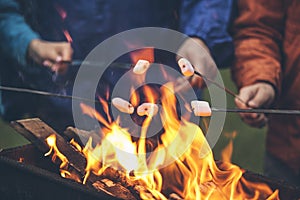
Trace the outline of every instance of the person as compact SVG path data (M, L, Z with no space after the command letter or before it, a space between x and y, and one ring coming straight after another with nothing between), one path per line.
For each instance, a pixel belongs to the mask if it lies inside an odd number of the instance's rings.
M114 0L96 1L89 2L85 1L56 0L44 1L33 0L29 1L0 0L0 36L2 40L0 44L1 60L0 75L1 85L6 86L34 89L65 95L72 95L72 87L74 79L78 70L61 61L83 60L95 46L109 37L126 30L142 27L160 27L178 30L192 37L183 42L179 50L180 54L190 60L194 66L199 66L195 70L210 73L214 73L210 66L202 66L206 59L214 59L218 65L228 63L233 51L232 39L227 31L230 21L232 0L196 0L169 0L165 1L153 0L146 1L132 0L118 1ZM1 91L1 108L2 118L8 121L29 116L37 116L58 130L64 130L65 126L73 125L71 100L53 97L49 97L5 91ZM203 56L190 46L196 42L209 51L209 58ZM123 71L116 75L108 74L107 80L115 79L122 75ZM194 85L199 86L199 78L193 77L191 81ZM82 90L87 89L83 86Z
M300 52L299 47L300 35L299 10L300 6L299 2L295 0L289 1L277 0L273 1L261 0L252 1L250 0L238 1L238 15L234 23L233 33L236 58L232 70L232 76L239 90L239 96L247 105L237 99L234 100L238 108L268 108L298 110L300 109L300 95L299 91L300 81ZM266 142L266 151L264 163L264 171L266 175L283 180L287 181L291 184L300 185L300 116L288 114L282 115L268 114L258 114L242 113L241 117L244 122L254 127L259 127L268 126Z

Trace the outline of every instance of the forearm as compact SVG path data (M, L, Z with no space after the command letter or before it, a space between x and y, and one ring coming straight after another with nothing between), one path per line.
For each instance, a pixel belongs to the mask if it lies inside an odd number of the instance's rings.
M235 55L236 57L232 71L233 78L239 88L261 82L266 82L272 85L275 89L277 93L280 92L281 72L281 62L282 62L280 46L282 40L283 18L284 20L282 1L280 0L273 1L261 0L253 1L248 0L244 1L239 1L239 15L234 24L234 35Z
M0 0L0 37L2 40L0 44L0 50L2 54L6 57L15 61L22 66L26 66L28 46L33 39L39 38L38 34L34 32L26 22L20 11L19 5L15 1L7 0Z
M228 28L230 24L231 17L233 0L183 0L182 3L180 15L180 30L189 36L193 37L197 37L201 39L207 46L211 54L216 62L218 66L226 66L229 62L232 57L233 53L233 48L232 39L228 32Z

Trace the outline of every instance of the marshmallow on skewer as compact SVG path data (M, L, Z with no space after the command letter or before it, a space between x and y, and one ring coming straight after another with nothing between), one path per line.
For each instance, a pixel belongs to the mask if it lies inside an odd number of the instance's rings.
M158 111L158 106L156 104L150 103L144 103L140 105L137 109L137 114L140 116L146 116L144 115L152 117L156 115Z
M120 111L124 113L131 114L134 112L134 106L133 108L132 104L125 100L121 98L117 97L112 99L112 104Z
M195 101L191 101L191 106L194 112L194 115L197 116L202 116L204 117L211 116L211 109L208 102L204 101L193 100Z
M134 65L133 72L136 74L142 74L146 72L150 66L150 62L146 60L138 60L138 61L135 66Z
M183 75L186 76L192 76L194 73L194 69L192 65L187 59L183 58L182 58L178 60L178 64L180 68Z

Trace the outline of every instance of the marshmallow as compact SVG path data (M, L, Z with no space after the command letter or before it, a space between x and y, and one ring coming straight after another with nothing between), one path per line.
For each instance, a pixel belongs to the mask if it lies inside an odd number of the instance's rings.
M183 75L186 76L192 76L194 73L194 69L192 65L187 59L183 58L182 58L178 60L178 64L180 68Z
M197 116L202 116L204 117L211 116L211 109L208 102L204 101L193 100L195 101L191 101L191 106L194 112L194 115Z
M138 60L138 61L135 66L134 65L133 72L136 74L142 74L146 72L150 66L150 65L149 61L145 60Z
M134 106L133 108L132 104L125 100L121 98L117 97L118 98L113 98L112 100L112 104L120 111L124 113L132 114L134 111Z
M137 109L137 113L139 116L143 116L146 115L152 117L156 115L158 111L158 106L156 104L150 103L144 103L140 105Z

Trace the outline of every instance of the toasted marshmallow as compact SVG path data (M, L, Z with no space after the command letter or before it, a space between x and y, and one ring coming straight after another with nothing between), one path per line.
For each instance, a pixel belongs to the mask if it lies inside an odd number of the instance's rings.
M134 111L134 106L133 108L132 104L125 100L121 98L117 97L112 99L112 104L120 111L124 113L132 114Z
M150 66L150 62L146 60L138 60L138 61L135 66L134 65L133 72L136 74L142 74L146 72Z
M140 105L137 109L137 114L140 116L146 116L144 115L152 117L156 115L158 112L158 106L156 104L150 103L144 103Z
M194 115L197 116L202 116L204 117L211 116L211 109L208 102L204 101L193 100L195 101L191 101L191 106L194 112Z
M183 75L186 76L192 76L194 73L194 69L192 65L187 59L183 58L182 58L178 60L178 64L180 68Z

